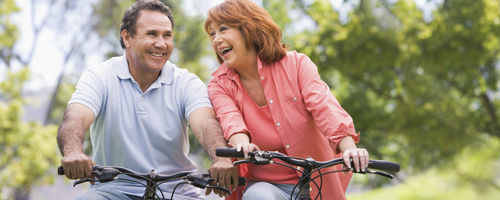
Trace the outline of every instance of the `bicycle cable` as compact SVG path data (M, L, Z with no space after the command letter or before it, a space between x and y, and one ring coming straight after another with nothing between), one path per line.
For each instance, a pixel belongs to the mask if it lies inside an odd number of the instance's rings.
M189 184L189 182L180 182L182 183L178 183L174 188L172 192L171 197L170 199L173 200L173 197L176 189L179 185L184 184Z
M145 186L149 189L151 190L155 190L153 188L155 188L159 188L158 189L162 195L163 199L164 197L164 196L163 192L160 187L158 187L158 184L156 184L151 187L154 187L152 188L150 187L149 186ZM129 176L133 178L133 177L134 176L136 176L135 174L126 172L124 173L120 173L128 176ZM148 182L153 183L155 182L151 179L146 177L143 177L141 176L143 180L150 181ZM155 195L159 196L156 193L155 191ZM133 175L132 177L131 175L132 175Z
M178 178L174 178L158 182L158 183L154 185L157 186L158 186L164 183L176 180L181 180L184 178L180 177Z
M127 181L131 182L138 183L151 190L155 190L149 186L146 186L148 185L142 183L139 181L129 179L123 178L119 178L119 180ZM161 195L162 193L162 197L164 200L164 196L163 193L159 187L158 190L159 188ZM161 197L155 192L155 196L159 198ZM144 198L146 194L145 194L140 198Z
M289 165L281 163L275 162L272 163L277 164L283 166L288 167L297 171L301 173L305 176L312 180L312 177L307 174L306 173L295 168ZM315 165L306 159L295 157L290 157L282 156L279 155L274 157L278 159L283 158L291 158L299 160L302 160L312 165L316 168L316 165ZM323 183L322 181L323 179L321 178L320 186L314 181L312 181L315 185L318 188L319 192L316 198L321 194L322 184ZM298 182L293 189L291 194L290 198L293 199L293 194L298 185ZM303 188L299 188L297 195L298 195ZM319 171L319 176L321 176L321 171ZM314 171L309 174L311 174L317 170L314 170ZM319 199L322 199L322 195L320 196L321 198ZM308 181L309 184L311 181Z
M322 180L322 176L334 173L343 172L346 170L335 170L337 171L332 171L316 176L307 182L310 183L308 182L313 182L314 184L314 180L318 178L321 178ZM320 199L322 199L322 197L321 190L319 190L318 195L314 198L317 199L319 195Z
M315 185L318 189L318 193L316 197L314 198L317 199L319 195L320 199L321 200L322 200L322 196L321 192L323 181L322 176L324 175L318 170L313 170L313 171L306 175L310 180L303 185L303 186L299 188L299 192L295 195L295 199L297 199L298 195L299 195L301 190L303 190L306 186L307 184L311 183L311 182L315 184ZM319 175L316 177L321 177L320 180L320 186L318 186L318 185L310 175L316 171L318 171ZM303 160L315 168L316 168L316 165L313 163L305 159ZM293 193L299 184L300 183L297 183L292 191L290 198L293 199ZM304 173L303 173L304 175L306 174Z

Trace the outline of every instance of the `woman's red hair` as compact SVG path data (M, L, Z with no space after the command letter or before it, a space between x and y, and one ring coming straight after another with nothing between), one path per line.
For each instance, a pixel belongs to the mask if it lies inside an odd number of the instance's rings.
M248 50L253 46L257 52L261 61L269 63L277 61L283 58L286 54L287 46L281 42L282 33L278 26L272 19L271 15L264 9L253 2L248 0L227 0L212 8L208 12L208 17L205 23L205 30L210 37L211 31L210 26L214 23L223 23L232 27L238 27L245 39L245 43ZM217 58L220 64L224 63L222 59L217 53Z

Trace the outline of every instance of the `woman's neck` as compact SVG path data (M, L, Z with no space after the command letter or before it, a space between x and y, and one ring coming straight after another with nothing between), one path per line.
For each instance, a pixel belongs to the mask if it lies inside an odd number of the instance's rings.
M238 73L240 75L240 79L248 80L252 80L259 79L258 66L258 60L256 55L255 57L247 59L245 59L247 60L237 67L235 67L235 69Z

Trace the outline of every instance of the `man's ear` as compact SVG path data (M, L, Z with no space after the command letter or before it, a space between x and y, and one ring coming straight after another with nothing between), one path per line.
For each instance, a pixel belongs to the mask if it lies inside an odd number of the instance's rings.
M124 44L126 48L130 47L130 41L131 37L130 34L127 29L124 29L123 31L122 29L121 36L123 39Z

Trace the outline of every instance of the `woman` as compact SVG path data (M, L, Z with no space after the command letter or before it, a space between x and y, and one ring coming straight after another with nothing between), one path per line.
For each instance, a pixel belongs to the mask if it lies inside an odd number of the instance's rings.
M221 66L213 73L213 77L208 86L210 99L213 105L227 141L247 156L249 151L257 150L278 151L289 156L305 158L309 156L319 161L324 161L342 157L346 160L353 157L356 171L364 170L368 163L368 152L364 149L358 149L355 144L360 138L355 132L352 119L341 107L326 84L320 79L317 68L307 56L293 51L287 51L287 47L280 42L282 33L267 11L249 0L228 0L209 10L205 28L210 37L219 62ZM240 174L250 180L243 194L243 199L289 199L292 189L298 181L299 172L279 165L267 165L259 166L250 164L240 167ZM322 194L324 199L345 199L345 191L352 174L345 175L333 173L323 177L323 187ZM312 199L317 195L317 189L313 185L311 193ZM340 167L331 167L321 172L340 170Z

